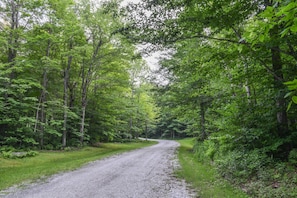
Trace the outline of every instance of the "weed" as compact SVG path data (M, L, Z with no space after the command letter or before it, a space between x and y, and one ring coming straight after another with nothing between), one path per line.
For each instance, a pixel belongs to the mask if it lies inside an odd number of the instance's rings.
M238 189L234 187L226 181L220 178L218 173L217 173L215 168L210 164L212 159L207 159L198 161L195 155L192 150L194 143L193 139L186 139L178 141L181 144L178 155L182 169L177 172L178 176L183 178L194 187L201 197L206 198L225 198L229 197L236 198L244 198L249 197L245 193ZM200 149L203 150L201 146Z

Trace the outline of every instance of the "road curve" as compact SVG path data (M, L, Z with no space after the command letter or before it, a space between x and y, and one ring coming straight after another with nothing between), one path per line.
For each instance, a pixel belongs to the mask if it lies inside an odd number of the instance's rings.
M179 145L176 141L158 140L160 142L156 145L136 150L119 155L96 161L74 171L55 175L43 182L30 185L24 189L19 189L3 197L7 198L185 198L196 197L186 189L185 183L176 179L172 174L174 169L178 166L175 154L176 149Z

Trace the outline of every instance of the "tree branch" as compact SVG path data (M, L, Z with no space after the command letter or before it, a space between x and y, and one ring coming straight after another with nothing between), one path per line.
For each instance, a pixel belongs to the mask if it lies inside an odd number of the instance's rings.
M196 38L203 38L213 40L227 42L238 44L250 45L245 41L243 40L244 41L239 41L225 38L221 38L213 37L199 34L197 35L187 37L183 37L177 38L174 40L169 41L173 43L181 40L186 40Z

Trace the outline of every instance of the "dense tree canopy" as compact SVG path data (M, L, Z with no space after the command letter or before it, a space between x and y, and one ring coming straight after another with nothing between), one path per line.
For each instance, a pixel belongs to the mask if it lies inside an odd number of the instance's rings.
M295 133L294 109L286 113L288 101L284 97L288 91L284 83L295 78L296 55L294 42L296 38L295 23L293 19L295 15L296 3L288 1L204 1L145 1L137 5L130 5L130 16L133 20L122 32L128 32L131 40L161 45L174 51L173 56L162 62L162 66L171 72L174 78L168 89L171 96L168 100L177 104L181 111L185 108L196 108L200 116L200 136L204 139L211 135L229 135L235 140L241 140L238 145L245 146L251 149L255 147L264 148L266 152L270 152L281 158L288 156L289 152L297 146L294 139ZM228 127L217 126L222 118ZM227 119L226 114L229 110L230 115ZM211 129L207 130L207 124Z
M219 1L190 0L172 1L155 1L145 0L138 4L130 5L129 10L130 23L121 31L131 40L136 42L153 44L152 49L167 49L169 55L160 62L161 66L160 72L167 73L169 83L158 90L158 100L161 107L161 116L157 128L161 135L168 136L166 131L179 132L197 137L196 151L200 160L207 158L214 160L222 175L229 179L246 177L250 179L256 175L256 179L261 178L261 166L272 165L271 159L278 161L288 161L294 164L294 160L297 146L296 141L296 82L296 29L296 15L297 5L295 1L262 0L256 1L227 0ZM184 127L177 127L178 123Z
M297 66L297 2L289 0L145 0L123 7L121 1L63 0L2 0L0 6L0 144L5 150L13 147L19 149L56 149L106 141L126 141L140 136L169 138L196 137L197 141L194 149L199 160L210 159L226 179L238 178L252 180L262 179L271 175L270 182L276 175L261 172L262 167L272 167L275 162L287 162L291 166L296 166L297 156L297 132L295 116L297 112L297 82L296 78ZM161 49L168 53L160 61L159 75L163 73L166 82L154 81L146 62L142 59L139 47L144 54Z
M145 81L137 82L145 72L145 64L137 54L136 47L119 34L115 34L116 30L121 28L123 19L120 17L119 2L113 1L100 3L87 0L78 1L66 0L36 0L32 1L19 0L15 1L1 1L0 6L1 11L0 20L1 27L0 38L1 45L0 62L0 104L1 108L0 125L0 142L1 146L20 148L27 148L56 149L68 146L76 146L99 141L119 140L135 136L136 132L132 132L131 128L137 127L137 134L145 133L144 125L150 125L154 122L155 112L155 107L150 95L141 87L146 86ZM130 123L131 119L140 120L134 123ZM138 99L130 93L138 93ZM134 69L136 61L138 65L138 70ZM137 84L131 85L132 81L136 80ZM134 80L130 75L133 70ZM145 120L141 117L148 114Z

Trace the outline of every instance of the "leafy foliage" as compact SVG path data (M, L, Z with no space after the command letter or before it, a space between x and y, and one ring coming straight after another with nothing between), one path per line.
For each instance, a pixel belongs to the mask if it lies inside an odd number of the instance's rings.
M38 153L37 151L18 152L14 152L8 151L9 152L3 151L2 152L2 156L5 158L13 159L18 158L33 157L39 154Z
M270 164L277 164L281 166L289 160L294 164L294 151L296 147L296 82L296 47L296 1L234 1L230 0L216 1L154 1L146 0L138 5L132 5L128 8L131 21L123 31L128 34L131 40L155 44L155 49L161 47L167 49L168 55L160 61L161 71L166 71L169 75L168 84L160 89L158 98L161 109L161 114L158 125L163 132L171 130L176 120L184 122L184 132L197 138L197 143L194 148L198 161L211 161L223 176L233 182L252 184L245 190L255 197L263 197L269 190L280 196L291 196L296 193L292 187L284 193L281 185L271 186L268 181L276 181L284 185L293 186L283 178L287 174L295 174L293 170L283 171L278 179L270 178L263 179L261 175L270 171L279 171L279 169L271 167ZM262 187L258 190L251 186L257 183ZM259 183L255 182L258 178Z
M74 1L70 0L56 1L37 0L35 1L5 1L0 4L1 13L0 18L0 41L1 45L0 60L0 105L1 109L0 118L0 144L2 148L29 149L46 149L50 150L81 146L90 143L96 143L100 141L119 141L123 138L138 136L145 131L145 124L149 128L153 128L154 112L155 106L148 93L149 89L143 89L138 99L130 97L131 91L140 90L144 81L137 87L131 87L131 79L130 72L135 61L141 62L141 57L137 56L136 47L115 31L123 26L123 21L118 1L108 1L97 4L89 0ZM136 81L141 78L145 69L139 68ZM130 117L138 121L129 127ZM130 107L133 100L134 106ZM130 128L134 129L133 134Z

